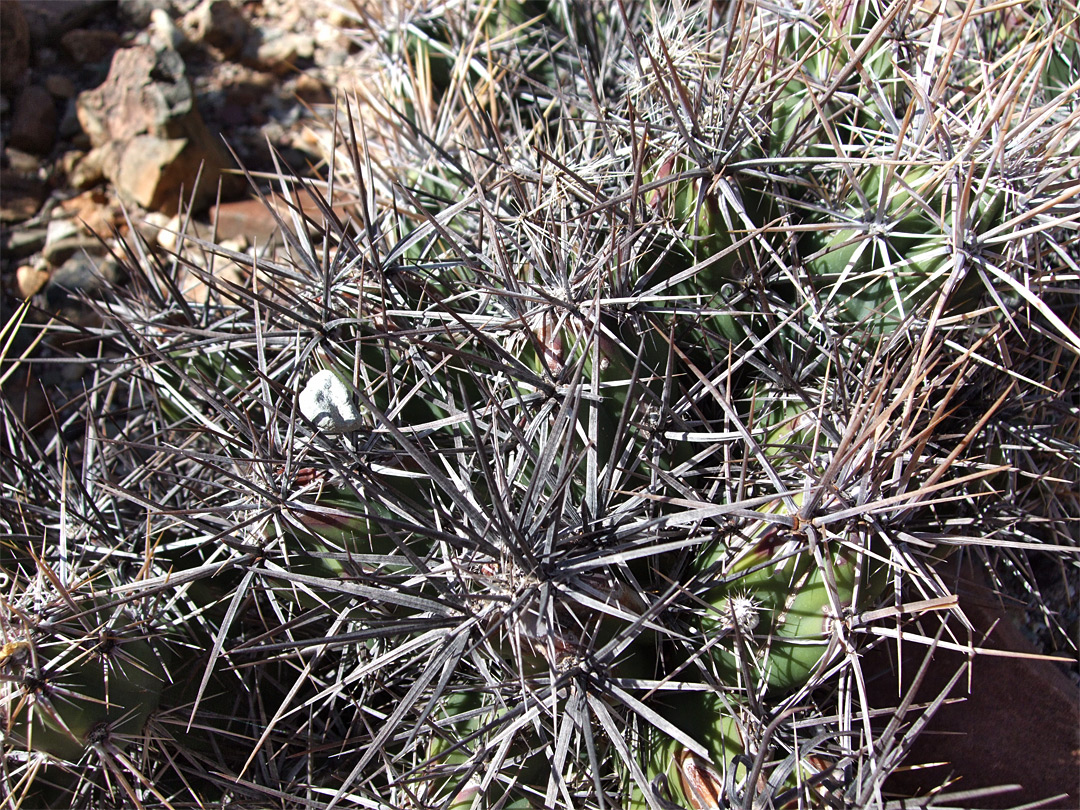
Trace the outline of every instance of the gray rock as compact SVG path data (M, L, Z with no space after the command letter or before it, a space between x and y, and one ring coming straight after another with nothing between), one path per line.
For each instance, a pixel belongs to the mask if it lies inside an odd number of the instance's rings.
M44 291L48 307L54 311L60 310L68 314L79 309L76 299L81 296L97 297L111 285L119 280L119 272L114 261L102 259L94 260L82 250L70 256L63 264L54 271Z
M0 248L8 258L20 259L29 256L41 250L45 245L47 230L43 227L24 227L8 229Z
M48 222L46 234L46 251L49 252L49 246L79 235L80 231L78 223L69 216L64 216L62 211L58 207L54 212L54 217ZM62 263L53 261L50 257L46 257L54 264ZM61 216L55 216L58 211Z
M314 423L316 427L325 433L343 433L356 431L364 427L365 423L348 387L335 373L329 370L323 370L312 376L299 396L299 406L302 414Z
M103 250L101 242L94 236L85 232L74 218L63 213L62 209L55 209L53 218L48 223L45 243L42 250L42 257L49 264L55 267L63 265L75 255L84 251L99 252Z

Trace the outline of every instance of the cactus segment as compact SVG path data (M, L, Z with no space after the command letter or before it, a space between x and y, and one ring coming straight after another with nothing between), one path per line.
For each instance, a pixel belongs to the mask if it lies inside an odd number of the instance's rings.
M731 772L738 767L738 758L746 752L736 714L740 709L739 704L726 701L713 694L684 693L667 696L661 702L661 709L666 717L688 735L702 744L709 754L708 759L686 749L679 743L656 729L650 729L641 747L643 771L653 792L652 799L666 808L673 801L679 806L693 809L723 807L727 797L724 789L733 782ZM633 783L630 787L628 807L640 810L652 807L639 786Z
M523 788L540 784L547 779L550 763L529 748L525 736L501 755L505 757L500 770L502 779L492 779L486 761L494 752L485 748L482 733L485 728L498 727L509 710L494 708L482 694L474 692L451 695L442 702L435 725L437 729L428 746L424 792L436 806L442 806L449 800L449 807L459 810L475 807L503 806L515 810L532 810L537 805L523 794Z
M843 545L828 544L822 548L823 564L819 564L797 531L763 520L750 533L751 543L722 570L713 575L721 577L723 582L706 592L703 597L710 607L701 618L701 630L712 645L714 662L732 685L743 682L743 674L749 672L754 682L742 685L755 691L761 686L780 693L800 688L827 662L835 647L837 611L850 609L857 591L867 600L870 573L860 568L867 565L865 556ZM779 500L760 510L766 513L782 513ZM703 564L716 565L717 555L703 555ZM741 665L742 654L747 653L746 667Z
M975 273L959 262L965 251L974 250L981 234L1002 223L1006 197L1003 192L988 193L973 201L964 238L967 244L958 249L938 213L958 192L943 181L941 175L924 166L898 172L871 166L858 178L858 189L853 191L846 204L852 226L824 225L800 243L807 267L822 297L842 321L887 335L915 314L925 314L925 305L949 288L951 309L961 311L973 307L980 287ZM958 268L964 275L950 289L947 283Z
M145 637L125 635L104 628L97 636L73 641L63 637L51 638L38 632L26 646L34 648L8 659L5 668L10 677L9 686L22 692L9 696L8 730L11 744L21 749L40 751L71 763L82 759L86 750L102 738L124 739L140 736L148 719L157 709L163 689L171 682L166 667L172 656L163 645Z
M773 107L770 153L776 155L798 154L814 158L835 156L834 144L825 139L807 138L807 126L817 126L823 114L830 120L833 135L839 144L853 146L893 123L901 107L903 82L896 72L894 56L886 40L879 36L871 38L880 22L872 3L825 2L817 18L798 22L789 27L781 53L785 60L777 78L786 80Z

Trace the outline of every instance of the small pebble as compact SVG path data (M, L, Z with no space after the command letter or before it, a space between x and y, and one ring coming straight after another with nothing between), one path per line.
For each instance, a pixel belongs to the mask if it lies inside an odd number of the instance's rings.
M10 169L26 176L37 176L42 164L40 157L19 149L10 146L5 152Z
M309 381L299 396L299 406L302 414L314 423L316 427L325 433L345 433L361 429L365 425L360 412L354 403L349 389L335 373L329 370L324 370L315 374Z
M28 299L34 296L42 289L49 279L49 273L46 269L28 265L22 265L16 270L17 289L20 296L24 299Z
M73 97L77 91L74 83L68 76L61 74L51 74L44 79L44 86L54 97L62 99L68 99Z
M174 215L166 220L159 228L157 235L157 244L166 251L172 252L176 250L179 243L182 222L179 215ZM158 216L165 217L164 213Z

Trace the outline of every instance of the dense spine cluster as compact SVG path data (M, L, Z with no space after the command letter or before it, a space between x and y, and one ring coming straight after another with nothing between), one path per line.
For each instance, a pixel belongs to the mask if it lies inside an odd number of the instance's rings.
M100 351L85 398L58 414L54 436L32 436L8 414L7 451L24 460L3 473L5 789L18 805L186 807L220 802L282 807L453 808L883 807L917 710L893 718L868 702L861 654L907 628L928 643L948 622L950 593L934 567L967 546L991 561L996 544L1035 555L1041 545L1075 565L1077 497L1078 170L1076 7L1029 4L980 11L880 0L763 4L458 2L364 18L385 60L384 87L344 102L327 148L326 183L300 179L283 165L276 190L325 202L318 228L296 208L278 253L243 257L193 239L212 267L125 244L126 285L100 306ZM172 280L187 261L212 290L205 305L184 301ZM250 273L245 286L216 278L211 262L239 259Z

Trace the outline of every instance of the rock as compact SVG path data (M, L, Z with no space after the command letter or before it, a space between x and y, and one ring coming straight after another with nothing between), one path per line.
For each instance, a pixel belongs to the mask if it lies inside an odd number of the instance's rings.
M83 193L60 203L61 209L68 214L78 226L79 231L82 235L97 236L103 239L111 237L115 231L122 234L127 228L121 212L103 189L95 189Z
M34 62L36 68L44 70L50 69L56 66L60 60L57 51L53 48L45 46L37 47L35 43L34 54Z
M206 0L184 18L184 24L188 31L191 42L205 45L213 49L222 59L232 59L242 51L249 34L249 27L240 9L233 3L228 0Z
M52 46L65 33L82 25L110 4L111 0L22 0L22 6L30 31L31 42L36 46ZM0 4L7 5L7 0L3 0Z
M134 28L142 29L151 24L152 16L155 11L162 11L167 13L171 5L170 0L118 0L118 10L121 16L129 22Z
M18 295L25 300L31 298L39 292L49 280L49 273L47 269L30 265L21 265L16 272L16 282Z
M79 226L70 216L60 215L58 216L54 214L54 218L50 220L47 226L46 251L49 251L49 246L63 241L79 235ZM57 264L61 262L51 262Z
M309 104L330 104L333 99L330 91L321 80L304 72L297 77L293 91L298 98Z
M54 267L62 265L74 255L84 250L98 251L102 249L100 241L94 237L83 232L77 222L67 216L61 216L51 220L48 224L45 243L42 254L45 261Z
M183 32L179 29L165 10L161 8L154 8L150 16L149 36L151 46L158 50L178 50L187 42Z
M95 147L114 141L126 141L138 134L152 134L164 137L180 137L183 126L193 109L193 94L181 57L170 52L156 53L147 45L118 51L114 56L107 78L99 87L79 94L78 113L81 125Z
M182 200L187 198L199 171L199 157L194 149L190 149L188 139L163 139L150 135L139 135L129 141L121 157L117 171L112 178L122 196L148 210L171 212L179 210Z
M263 246L278 233L279 227L274 215L260 198L224 203L211 208L209 214L218 238L223 239L243 236L252 244ZM305 191L295 194L295 200L303 214L314 223L314 227L321 227L324 222L321 210L309 193ZM288 227L293 227L292 210L282 197L271 195L268 200ZM331 210L343 222L348 216L350 204L336 201Z
M38 212L48 193L47 185L36 178L8 169L0 169L0 188L4 189L0 197L0 222L7 223L22 222L32 217Z
M54 271L45 291L46 301L52 311L62 310L68 315L79 308L73 299L82 296L95 297L117 281L118 274L115 262L105 259L94 260L83 251L72 255L58 268ZM79 322L85 322L85 318L78 318Z
M104 178L104 159L107 149L93 149L76 162L69 174L68 181L71 186L78 190L84 190L101 183Z
M78 120L75 97L66 100L58 128L58 135L60 139L77 148L84 145L89 146L88 140Z
M76 63L82 65L92 64L104 61L109 58L115 52L121 41L119 36L116 32L96 29L74 29L64 34L61 38L60 43L67 55Z
M333 29L342 29L355 28L363 23L359 12L355 10L348 10L343 6L327 4L319 6L318 11L323 18L318 22L325 22Z
M177 286L186 300L195 304L204 305L210 301L212 288L197 271L185 264L178 275ZM214 261L213 274L216 279L239 285L243 285L245 274L237 264L231 261L218 257Z
M157 225L158 229L156 236L156 242L160 247L169 252L177 252L181 239L181 230L184 224L181 217L177 215L169 218ZM184 238L194 235L199 235L195 231L194 223L189 223L189 227L184 233ZM165 216L160 214L156 216Z
M136 230L149 246L158 242L162 233L162 229L166 227L172 220L169 216L160 212L150 212L144 217L133 220L133 224Z
M2 247L2 254L6 257L17 259L23 258L39 251L44 247L48 230L44 226L29 227L24 225L18 228L12 228L6 233Z
M40 171L42 167L42 160L40 156L31 154L20 149L8 147L5 151L9 169L26 176L40 177Z
M241 120L249 119L255 110L245 108L258 108L266 98L274 93L279 81L273 74L236 65L228 85L221 88L224 95L221 113L233 113Z
M273 216L261 200L252 199L219 204L211 208L209 214L216 236L221 239L243 236L257 246L265 246L276 233L278 228Z
M354 403L350 390L334 372L329 370L322 370L313 375L299 396L298 404L302 414L324 433L342 433L356 431L366 426L359 410Z
M53 97L63 99L73 98L76 92L76 88L74 83L71 78L63 74L51 74L44 79L44 86Z
M77 105L79 121L95 147L102 148L102 169L125 201L172 213L177 210L181 187L188 200L199 166L203 166L201 180L194 198L194 210L200 210L215 196L222 169L230 163L205 125L196 107L193 89L186 75L183 59L173 50L155 51L151 46L138 46L117 52L105 82L99 87L79 95ZM227 178L229 184L241 182L238 178Z
M946 563L941 566L941 574L959 596L964 615L972 623L975 646L1005 652L1004 656L976 655L966 678L962 676L950 694L965 700L941 707L914 741L904 763L913 766L897 771L886 784L884 789L906 795L928 794L948 776L953 777L952 789L961 791L1013 784L1021 786L1019 791L979 798L980 808L1014 807L1030 803L1041 807L1074 808L1080 805L1080 725L1080 695L1073 681L1053 662L1039 659L1038 652L1008 617L999 597L989 586L985 577L966 562L958 582ZM895 705L896 697L910 689L926 651L922 645L909 641L902 647L902 664L886 659L895 653L895 646L878 647L863 663L863 671L875 673L866 683L872 706ZM962 653L939 649L915 696L915 702L932 700L947 684L949 677L970 660ZM1064 799L1044 804L1048 798L1065 795Z
M76 170L81 161L85 159L87 153L77 149L70 149L62 154L55 164L56 168L64 182L70 183L70 179Z
M313 36L303 34L286 33L273 38L269 38L259 44L256 51L256 62L262 68L281 75L297 69L295 64L300 60L311 59L314 54L315 44Z
M10 146L40 155L48 154L55 142L57 122L57 111L52 96L47 89L39 85L29 85L21 91L15 101L10 134L8 140Z
M19 2L1 2L0 7L0 63L0 88L6 92L16 91L21 88L26 73L29 67L30 49L30 31L23 11Z

